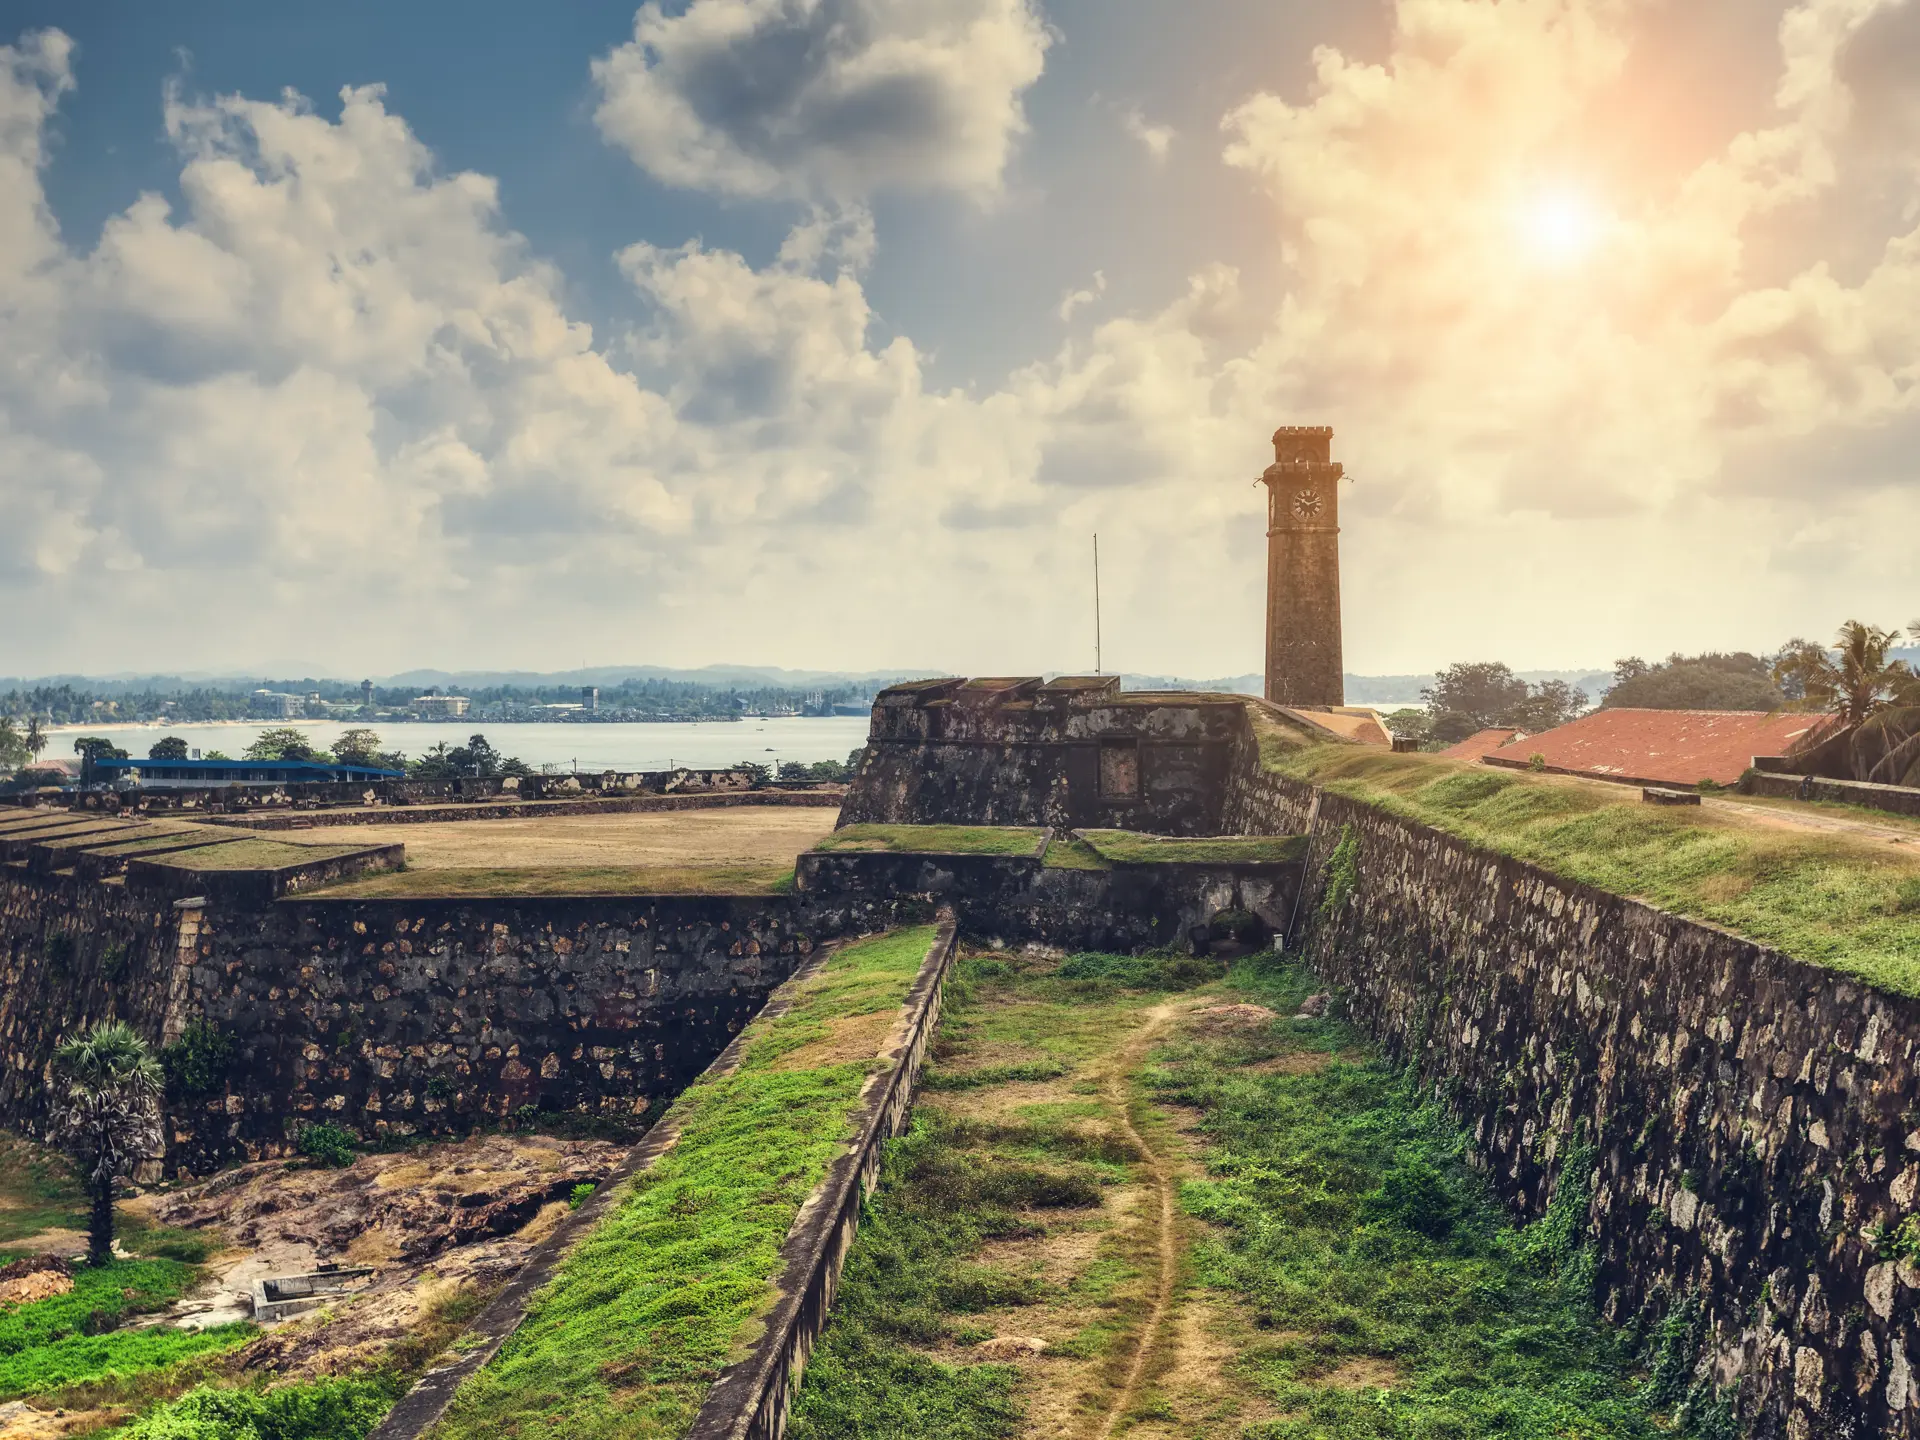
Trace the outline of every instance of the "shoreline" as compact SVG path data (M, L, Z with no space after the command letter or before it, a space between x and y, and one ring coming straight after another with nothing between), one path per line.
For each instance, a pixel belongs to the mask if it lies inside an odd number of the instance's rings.
M845 716L779 716L745 715L737 716L683 717L659 720L568 721L548 718L530 719L478 719L474 717L406 719L314 718L267 718L212 720L110 720L97 722L48 724L42 727L43 734L105 730L239 727L238 728L291 728L332 725L372 727L380 726L457 725L473 724L478 729L495 726L570 724L586 727L663 725L668 724L735 724L747 721L840 720L864 718Z

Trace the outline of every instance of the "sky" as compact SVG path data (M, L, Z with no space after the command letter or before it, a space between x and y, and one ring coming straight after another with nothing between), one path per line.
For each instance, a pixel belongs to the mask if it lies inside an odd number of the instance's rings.
M1264 575L1261 473L1276 425L1329 424L1350 479L1340 501L1347 669L1408 674L1471 658L1545 669L1712 648L1767 649L1854 617L1901 626L1920 614L1920 0L695 0L667 5L72 3L0 0L0 671L559 669L613 663L1026 673L1093 667L1092 536L1099 535L1105 668L1202 677L1259 668Z

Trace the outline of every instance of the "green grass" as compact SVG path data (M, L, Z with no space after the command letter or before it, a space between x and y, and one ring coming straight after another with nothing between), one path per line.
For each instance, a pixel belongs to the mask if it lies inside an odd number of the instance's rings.
M972 957L961 962L949 983L937 1052L943 1059L924 1082L930 1090L967 1092L948 1108L919 1107L907 1134L890 1143L838 1290L831 1320L809 1363L788 1432L790 1440L999 1440L1017 1433L1027 1402L1015 1366L964 1357L999 1324L1031 1332L1026 1320L992 1321L983 1312L1058 1303L1095 1317L1066 1353L1097 1354L1139 1316L1139 1297L1117 1293L1141 1274L1133 1256L1110 1252L1065 1283L983 1262L982 1250L992 1243L1096 1225L1103 1194L1131 1176L1137 1157L1126 1138L1085 1124L1095 1102L1020 1106L1011 1118L975 1119L973 1094L998 1086L1061 1079L1108 1054L1150 1001L1109 983L1061 980L1050 966L1024 958ZM979 1064L976 1056L1031 1056Z
M1643 805L1637 790L1609 788L1559 777L1487 769L1416 755L1395 755L1353 746L1290 747L1271 731L1263 739L1263 757L1272 769L1568 878L1718 925L1807 961L1846 972L1893 993L1920 997L1920 908L1906 905L1907 886L1920 875L1920 858L1882 840L1764 826L1715 808L1683 809Z
M933 927L916 927L845 947L833 954L784 1015L754 1021L739 1070L695 1082L668 1114L684 1128L677 1144L618 1194L611 1212L573 1250L494 1361L464 1385L433 1435L438 1440L502 1440L555 1435L650 1440L681 1434L721 1369L744 1354L773 1300L782 1244L803 1201L850 1138L858 1094L877 1060L813 1060L804 1047L833 1039L838 1022L897 1013L934 937Z
M110 856L137 856L147 851L172 847L188 847L232 843L215 832L184 828L180 830L147 835L111 845L98 845L91 848L91 853Z
M271 870L333 858L366 847L351 845L324 845L308 846L269 840L248 838L210 847L155 857L154 863L200 871L229 870Z
M1092 846L1079 839L1051 839L1043 856L1043 865L1047 868L1098 871L1110 870L1111 866Z
M77 1269L70 1293L0 1310L0 1401L97 1380L161 1368L191 1356L238 1346L257 1333L252 1325L242 1323L195 1332L164 1327L119 1329L131 1316L167 1307L197 1281L197 1271L188 1264L167 1260L137 1260Z
M0 1357L0 1401L39 1394L83 1383L129 1376L167 1367L187 1359L237 1348L259 1333L251 1323L240 1322L199 1330L186 1330L157 1326L93 1336L74 1335L15 1354Z
M1530 1228L1516 1229L1466 1162L1467 1137L1427 1101L1409 1076L1376 1059L1347 1062L1337 1054L1366 1054L1362 1037L1337 1021L1280 1021L1261 1032L1186 1042L1164 1053L1148 1080L1158 1097L1202 1112L1206 1176L1183 1186L1182 1205L1210 1228L1193 1255L1197 1282L1236 1296L1253 1311L1258 1339L1242 1356L1243 1371L1284 1413L1260 1432L1270 1440L1382 1440L1434 1436L1512 1440L1638 1440L1672 1432L1651 1407L1675 1398L1647 1385L1621 1335L1599 1324L1591 1305L1592 1263L1581 1247L1586 1198L1580 1179L1570 1180L1554 1211ZM1236 971L1237 996L1288 1014L1316 984L1303 970ZM1325 1066L1252 1067L1301 1050L1326 1056ZM1341 1383L1335 1373L1359 1364L1375 1384Z
M820 841L814 848L820 851L874 851L904 853L1031 855L1037 851L1044 832L1035 828L946 825L904 825L858 824L842 827Z
M129 1425L111 1432L115 1440L363 1440L395 1401L399 1390L388 1376L312 1380L266 1391L205 1385L155 1407Z
M421 898L481 896L731 894L779 894L792 889L793 865L736 864L711 866L474 868L410 869L358 878L307 893L332 898Z
M83 1189L74 1178L68 1160L57 1151L0 1132L0 1248L50 1229L85 1230L89 1206Z
M1119 830L1082 830L1081 836L1102 858L1110 862L1134 864L1252 864L1279 863L1301 859L1306 850L1306 839L1300 836L1264 837L1172 838Z

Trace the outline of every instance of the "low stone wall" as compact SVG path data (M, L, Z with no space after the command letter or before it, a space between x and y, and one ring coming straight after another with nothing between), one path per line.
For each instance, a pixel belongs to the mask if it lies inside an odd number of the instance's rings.
M956 921L947 913L883 1050L884 1062L863 1087L851 1142L808 1198L781 1249L782 1269L775 1303L762 1332L745 1357L722 1372L685 1435L685 1440L781 1440L811 1351L825 1327L837 1284L857 1231L863 1203L878 1182L884 1142L906 1130L915 1092L938 1022L945 978L955 953Z
M337 811L320 810L209 817L212 824L263 831L282 831L353 825L381 825L557 816L638 813L748 806L826 808L839 808L842 793L837 787L814 790L771 790L630 796L590 796L572 799L475 801L452 804L393 805Z
M1698 1381L1736 1398L1753 1440L1920 1436L1920 1256L1909 1254L1920 1190L1920 1006L1703 925L1542 872L1344 798L1264 774L1245 778L1236 799L1249 825L1290 831L1312 815L1313 859L1302 907L1310 962L1344 993L1351 1016L1418 1075L1474 1137L1478 1158L1495 1189L1524 1216L1539 1216L1560 1186L1591 1187L1589 1222L1603 1310L1613 1321L1655 1320L1684 1304L1698 1317ZM1351 873L1327 862L1345 839Z
M248 814L363 806L413 806L442 803L473 804L504 797L508 802L676 794L713 796L751 792L755 780L748 771L730 769L639 772L610 771L505 778L434 780L411 779L356 782L305 782L276 785L161 786L111 790L37 792L0 803L118 814Z
M1187 942L1219 912L1236 910L1254 914L1271 930L1284 930L1299 883L1301 863L1116 865L1103 871L1045 867L1039 858L1023 856L836 851L804 853L795 867L797 894L859 897L872 901L907 895L954 907L962 933L974 942L1018 945L1033 942L1068 950L1134 951Z
M1766 797L1847 804L1902 815L1920 817L1920 789L1909 787L1756 770L1744 778L1739 788L1743 793Z
M275 868L240 870L193 867L191 850L173 852L164 860L141 857L99 857L101 866L118 859L130 886L175 898L198 896L235 907L254 908L268 905L279 898L359 876L404 868L405 846L392 844L369 846L321 859Z

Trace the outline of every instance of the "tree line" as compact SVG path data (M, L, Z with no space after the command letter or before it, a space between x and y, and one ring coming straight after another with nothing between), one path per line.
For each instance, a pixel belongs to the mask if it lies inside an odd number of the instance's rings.
M238 758L253 761L290 761L361 766L394 771L416 780L486 779L531 776L535 770L519 758L503 754L481 733L472 734L464 746L437 743L416 759L385 746L380 734L369 728L349 728L327 748L317 747L305 732L292 727L266 729ZM780 783L845 782L858 765L864 749L855 749L846 761L780 762L777 770L759 762L743 760L727 768L747 773L755 784ZM34 721L22 732L10 720L0 719L0 769L23 770L22 781L34 781L32 761L46 745L46 735ZM131 758L126 750L101 737L80 736L73 743L73 751L81 760L81 784L93 783L98 762ZM186 761L191 749L182 737L169 735L156 739L148 749L148 759ZM210 749L199 758L210 761L233 761L235 757ZM39 779L53 779L49 772L40 772Z
M1711 652L1690 656L1675 653L1657 663L1632 656L1615 662L1613 682L1600 696L1599 707L1677 710L1806 711L1831 714L1843 725L1857 725L1890 708L1920 706L1920 670L1893 655L1903 631L1851 620L1841 627L1831 647L1797 636L1770 654ZM1590 707L1587 693L1560 680L1529 685L1501 662L1466 662L1436 673L1434 684L1421 690L1428 709L1404 708L1386 717L1391 731L1437 750L1487 728L1511 728L1535 735L1576 718ZM1920 619L1907 626L1904 636L1920 644Z

